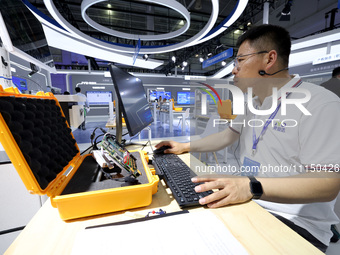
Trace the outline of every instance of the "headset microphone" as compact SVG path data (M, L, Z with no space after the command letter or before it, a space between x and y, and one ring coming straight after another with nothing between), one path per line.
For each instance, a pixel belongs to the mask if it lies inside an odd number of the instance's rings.
M288 70L288 66L287 68L282 69L276 72L271 74L267 73L263 70L261 70L257 73L260 73L258 74L262 76L266 75L271 76L276 74L282 71L287 70Z

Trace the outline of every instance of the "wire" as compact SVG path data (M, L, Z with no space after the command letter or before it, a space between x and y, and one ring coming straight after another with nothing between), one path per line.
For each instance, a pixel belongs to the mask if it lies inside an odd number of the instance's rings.
M97 143L97 139L107 133L108 132L104 130L104 129L100 127L96 127L93 131L91 135L90 134L91 145L82 152L81 153L80 155L82 155L86 152L92 148L92 149L97 150L98 150L97 144L101 142L100 141L98 142ZM102 134L101 134L96 137L95 138L95 133L97 129L99 129L104 133Z
M113 179L110 173L109 173L105 171L104 170L101 166L100 171L105 175L103 176L107 179L109 179L113 180Z
M99 140L97 143L97 139L100 137L104 136L106 134L101 134L97 136L94 140L94 149L96 149L97 151L98 147L96 145L101 142Z
M100 142L96 142L95 144L90 146L84 150L84 151L79 154L82 155L86 152L92 148L93 149L97 148L96 145L101 142L99 141ZM102 134L97 137L102 136L103 136L103 134Z
M100 127L96 127L93 131L90 137L92 146L94 147L92 148L96 150L98 149L96 145L97 145L97 142L96 142L98 138L99 137L100 137L105 134L107 134L107 131ZM104 133L100 135L96 137L95 138L95 133L97 129L99 129ZM94 144L93 142L94 140Z
M93 147L92 145L90 146L81 152L80 155L82 155Z
M132 137L130 137L130 139L129 143L131 143L132 139L133 139L139 135L141 133L139 132Z
M24 76L18 75L14 75L19 78L26 79L34 83L38 88L39 89L43 91L45 91L41 85L39 83L32 79Z
M152 150L151 141L149 140L142 146L141 150L142 150L149 144Z
M121 136L123 137L129 134L128 132L124 134Z

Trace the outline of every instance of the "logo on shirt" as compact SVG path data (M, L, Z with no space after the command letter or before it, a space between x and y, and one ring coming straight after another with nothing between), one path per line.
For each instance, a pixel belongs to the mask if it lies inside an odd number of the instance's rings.
M273 129L279 132L285 133L287 124L285 122L281 121L276 121L273 126Z

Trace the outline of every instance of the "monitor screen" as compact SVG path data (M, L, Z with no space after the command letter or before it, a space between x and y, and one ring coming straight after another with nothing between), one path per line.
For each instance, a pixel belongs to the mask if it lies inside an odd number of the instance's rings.
M182 92L177 92L177 104L182 105L189 105L194 103L194 99L195 95L194 92L186 91L180 91Z
M13 76L12 77L12 81L15 86L22 92L27 90L27 80L25 79Z
M167 91L158 91L150 90L149 93L149 100L153 102L153 100L154 102L157 98L158 100L161 95L162 99L165 99L170 100L171 98L171 92Z
M90 106L93 105L107 105L111 102L113 102L112 91L86 91L87 100L88 100Z
M110 65L110 69L111 75L119 104L125 119L125 122L130 135L131 136L135 135L142 130L151 123L153 122L152 112L148 103L146 97L145 91L141 80L138 78L124 71L113 65Z

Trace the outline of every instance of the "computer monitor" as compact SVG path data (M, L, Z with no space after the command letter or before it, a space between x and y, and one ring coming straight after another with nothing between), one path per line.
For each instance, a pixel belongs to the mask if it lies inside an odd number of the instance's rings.
M194 96L195 96L194 92L186 91L181 91L177 92L177 104L180 105L189 105L194 103Z
M12 77L12 81L15 86L22 92L27 90L27 80L25 79L13 76Z
M113 102L112 91L86 91L86 94L88 102L90 106L95 105L109 105L110 102Z
M110 64L109 67L116 95L116 140L121 144L122 129L121 124L121 114L122 112L125 119L126 125L130 136L133 136L137 134L151 123L153 122L152 112L148 103L142 81L138 78L120 69L112 64Z
M158 100L161 95L162 99L170 100L171 98L171 92L169 91L158 91L150 90L149 93L149 99L152 103L153 102L157 99Z

